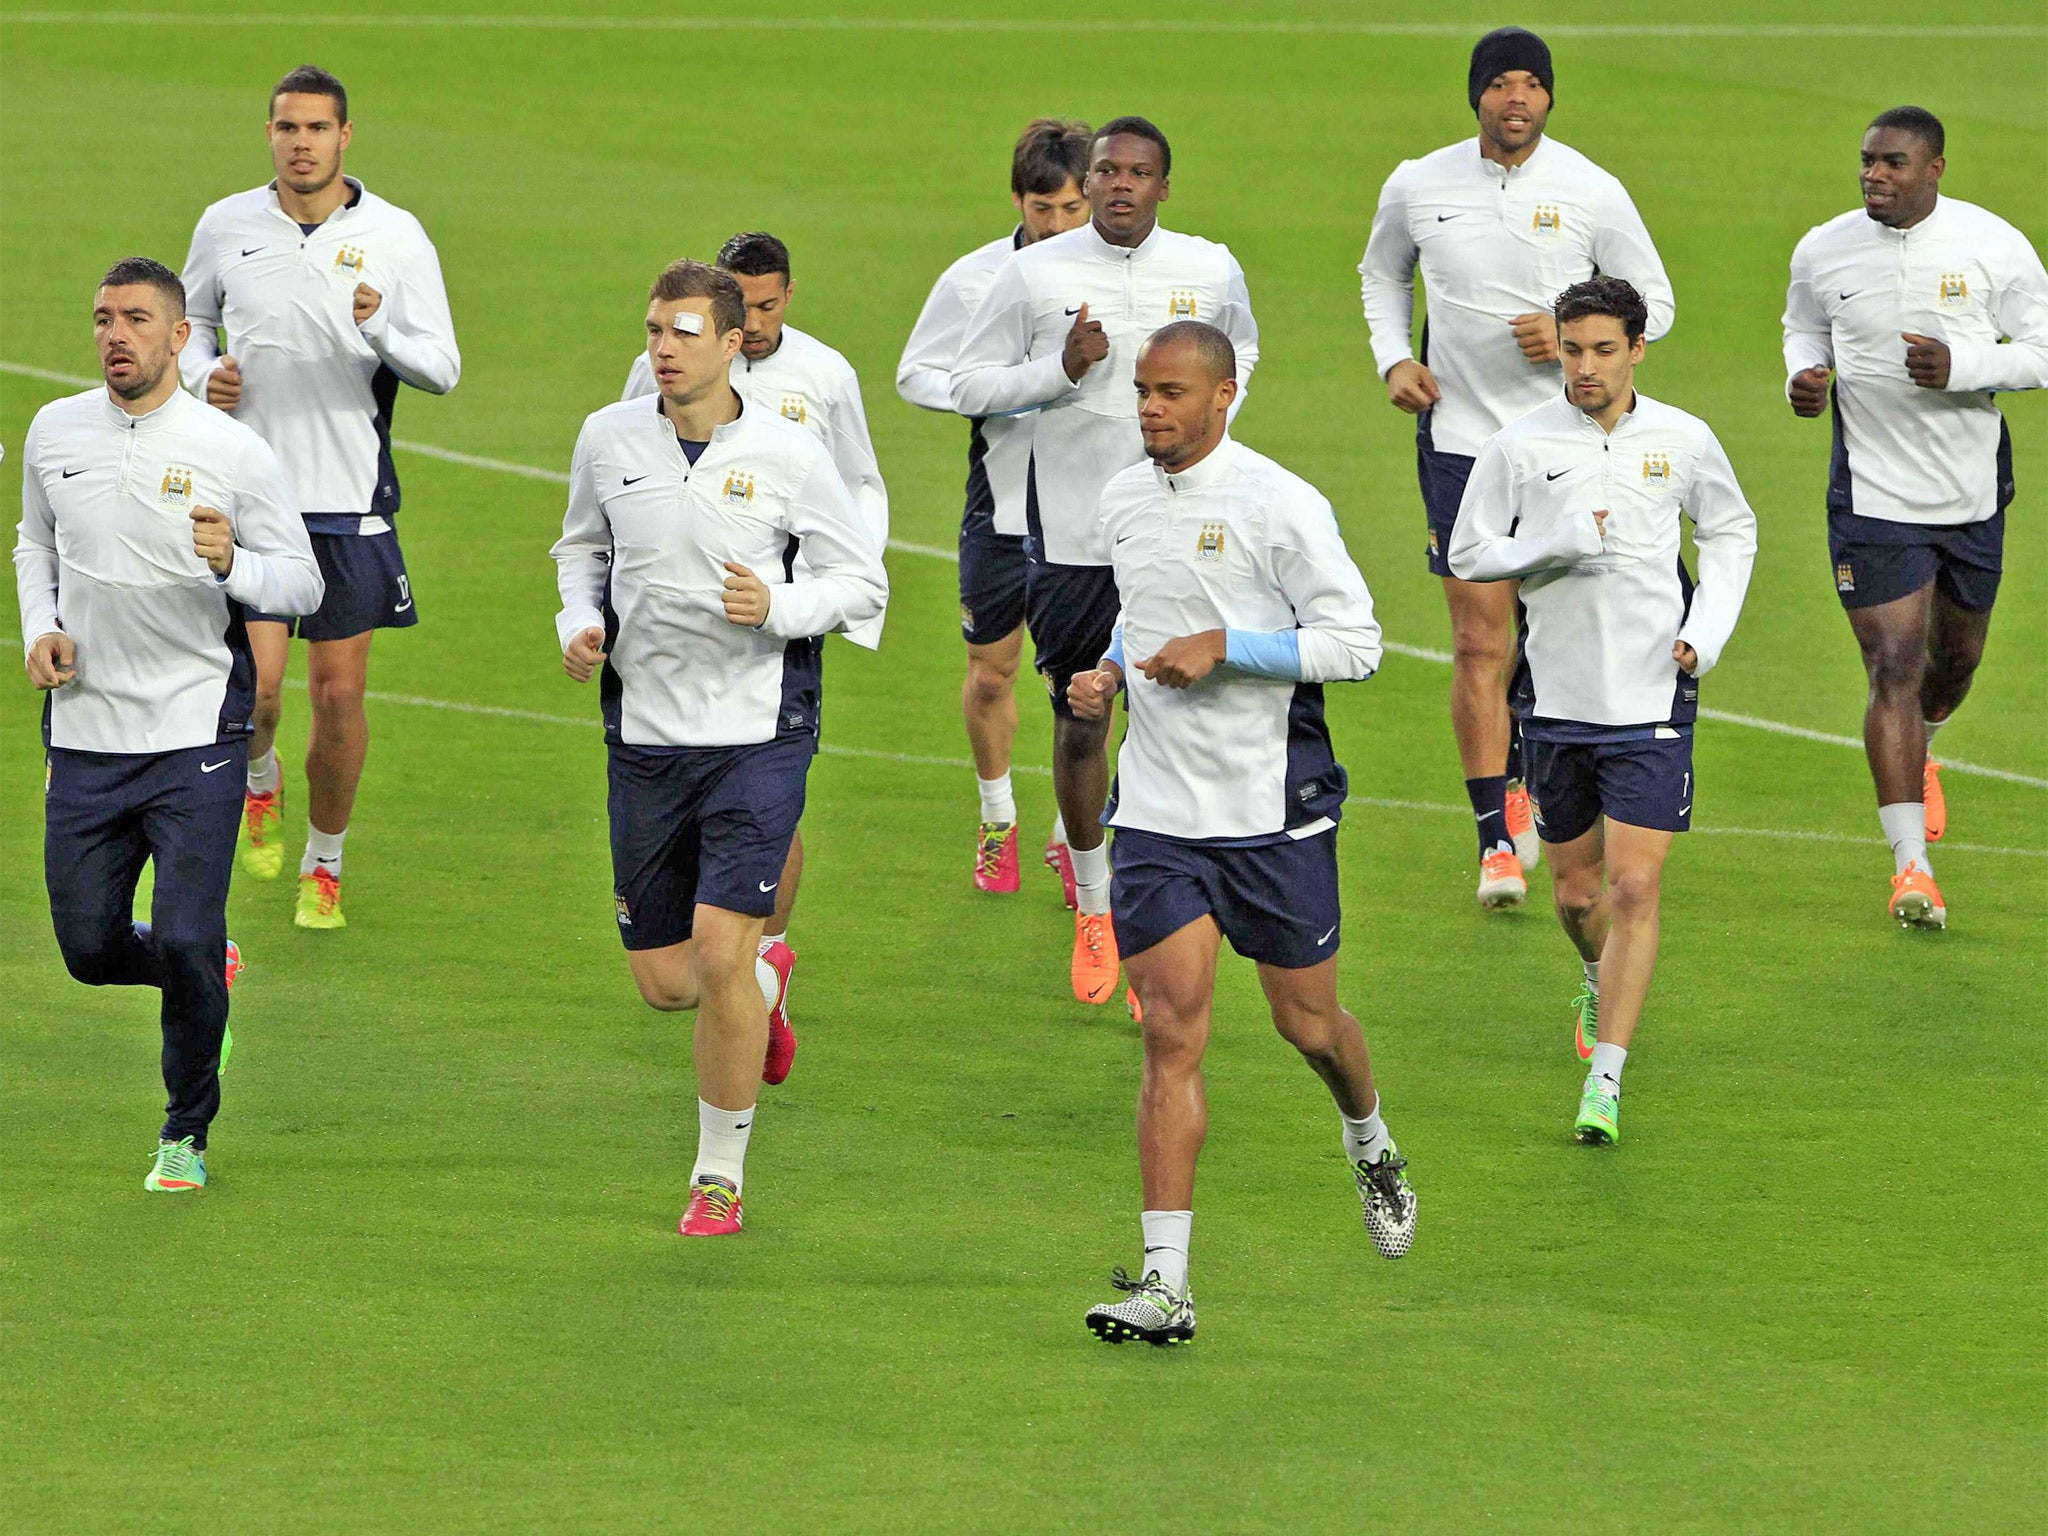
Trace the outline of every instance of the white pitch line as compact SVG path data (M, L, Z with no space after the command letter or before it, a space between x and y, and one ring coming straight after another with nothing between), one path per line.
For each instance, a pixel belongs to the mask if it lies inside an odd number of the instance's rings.
M584 729L602 729L602 721L586 716L571 716L511 707L478 704L371 690L364 695L368 701L487 717ZM1883 839L1814 831L1733 827L1695 827L1693 831L1714 835L1868 846L1889 846ZM934 755L854 748L824 742L819 749L826 756L963 770L975 767L971 760ZM1384 809L1470 816L1470 807L1442 803L1360 795L1352 795L1350 803ZM1971 853L2048 859L2048 849L1942 843L1944 853ZM1012 772L1050 778L1050 768L1033 764L1013 764ZM302 679L288 679L288 686L303 690L306 685Z
M619 16L425 14L405 15L351 14L93 13L40 11L0 17L0 25L218 27L505 30L693 33L731 31L1077 35L1126 34L1131 26L1126 21L1021 17L979 20L953 17ZM1802 40L1998 41L2048 36L2048 27L2027 24L1930 26L1906 24L1570 23L1545 25L1546 36L1575 39ZM1485 29L1483 23L1428 22L1418 23L1175 18L1166 24L1174 35L1470 39Z
M486 456L473 455L432 445L393 439L394 448L450 463L566 485L569 477L564 472ZM1859 750L1863 749L1862 739L1754 716L1702 707L1699 718L1769 733ZM2008 782L2048 790L2048 779L1957 759L1942 758L1942 770ZM100 381L0 360L0 372L84 388L95 386ZM1384 640L1385 651L1436 664L1451 664L1453 657L1443 650ZM957 550L894 539L887 545L892 551L958 563Z

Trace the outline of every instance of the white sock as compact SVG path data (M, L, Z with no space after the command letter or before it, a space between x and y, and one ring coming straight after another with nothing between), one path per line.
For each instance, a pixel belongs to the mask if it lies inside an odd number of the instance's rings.
M1599 989L1599 980L1600 964L1599 960L1587 961L1582 960L1582 967L1587 984L1597 996Z
M1618 1094L1627 1049L1619 1045L1605 1042L1596 1042L1590 1070L1591 1074L1603 1076L1611 1080Z
M708 1173L728 1180L738 1192L743 1184L745 1155L755 1115L754 1107L736 1111L718 1108L699 1098L700 1137L698 1151L692 1174L692 1184Z
M1109 881L1108 846L1106 840L1095 848L1086 850L1069 846L1074 869L1080 913L1100 916L1109 912Z
M764 957L757 955L756 966L757 983L761 991L766 1007L772 1011L780 996L781 979L777 971Z
M1935 736L1941 727L1948 722L1943 721L1923 721L1926 739L1930 753Z
M977 776L982 822L1015 823L1017 816L1010 772L1006 771L996 779L982 779Z
M322 832L309 824L307 845L303 855L300 872L302 876L314 873L317 868L324 868L338 878L341 874L343 858L343 847L346 831L330 834Z
M1056 844L1066 844L1068 840L1066 829L1062 815L1056 812L1056 817L1050 840Z
M1393 1143L1381 1117L1379 1104L1377 1100L1370 1114L1362 1119L1354 1119L1340 1114L1344 1128L1343 1137L1347 1161L1354 1164L1362 1161L1368 1163L1376 1162L1384 1152L1392 1150Z
M757 953L765 954L772 946L779 943L787 944L787 937L786 932L775 934L763 933L757 947Z
M1192 1218L1192 1211L1148 1211L1141 1212L1144 1249L1140 1277L1155 1270L1170 1290L1179 1293L1186 1291Z
M1913 801L1881 806L1879 810L1880 822L1894 852L1896 873L1903 873L1909 864L1918 864L1921 869L1931 875L1932 871L1927 857L1925 808L1923 802Z
M281 775L274 747L260 758L251 757L247 770L247 791L251 794L275 794L280 787Z

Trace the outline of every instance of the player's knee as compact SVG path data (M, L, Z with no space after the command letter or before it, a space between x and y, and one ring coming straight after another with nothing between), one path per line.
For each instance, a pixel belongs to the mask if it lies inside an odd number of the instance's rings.
M1582 879L1553 879L1553 899L1555 910L1562 921L1576 929L1593 915L1599 904L1601 893L1596 881Z
M314 711L322 716L340 713L354 714L361 711L366 693L366 680L353 676L319 676L309 680L309 694Z
M1917 691L1922 686L1928 666L1928 658L1924 643L1918 636L1887 636L1863 644L1863 656L1872 691L1881 696Z
M674 979L637 975L635 979L642 998L650 1007L662 1012L677 1012L694 1010L698 1004L698 996Z
M1273 1006L1274 1026L1284 1040L1304 1056L1314 1059L1330 1059L1338 1054L1339 1037L1344 1024L1342 1008L1287 1002Z
M1453 621L1453 650L1455 661L1459 666L1499 669L1512 664L1515 653L1513 630L1505 626L1465 616Z
M1144 1016L1141 1030L1146 1061L1154 1066L1183 1067L1198 1064L1202 1054L1203 1022L1200 1002L1168 995L1144 999Z
M1639 916L1656 912L1659 901L1660 878L1656 873L1640 871L1625 871L1611 876L1608 893L1610 902L1618 916Z
M278 724L282 713L282 680L267 683L259 678L254 695L251 718L253 727L259 731L274 730Z
M1005 702L1013 693L1016 668L1012 666L1006 670L995 664L972 658L968 666L967 683L970 700L976 707L993 708Z
M66 931L60 928L58 934L59 947L67 970L74 980L92 986L111 984L123 970L124 949L117 935L100 931Z

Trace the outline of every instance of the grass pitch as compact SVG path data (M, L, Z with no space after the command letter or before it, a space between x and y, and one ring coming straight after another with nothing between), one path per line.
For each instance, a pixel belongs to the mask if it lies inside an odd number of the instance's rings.
M1224 970L1193 1257L1203 1334L1183 1351L1105 1350L1079 1321L1136 1244L1135 1029L1066 998L1067 917L1042 873L1009 901L972 892L952 566L899 550L887 646L875 657L833 641L797 944L798 1072L764 1097L742 1242L685 1246L673 1233L694 1140L687 1025L638 1003L612 931L595 697L560 678L551 626L556 484L404 452L404 535L424 623L377 642L372 760L350 848L346 934L295 932L289 886L237 882L230 920L250 962L207 1194L145 1199L139 1186L159 1104L154 997L77 988L54 953L41 886L37 702L23 682L0 697L0 1073L13 1109L0 1227L1 1524L14 1531L436 1531L1239 1529L2016 1531L2044 1520L2042 969L2047 408L2009 398L2020 485L1989 659L1943 750L2031 781L1951 773L1946 935L1900 934L1881 918L1887 871L1860 753L1834 742L1709 721L1698 736L1699 828L1672 856L1662 964L1634 1058L1624 1145L1593 1155L1566 1139L1581 1072L1566 1046L1576 967L1536 879L1526 915L1480 913L1439 664L1404 654L1331 704L1357 798L1344 824L1347 975L1423 1205L1414 1254L1390 1267L1364 1241L1326 1095L1266 1026L1248 965ZM380 0L330 18L0 19L0 363L90 375L90 285L119 254L180 259L202 205L265 178L264 91L308 57L347 80L360 130L349 169L422 218L442 251L467 366L453 397L402 396L401 439L561 472L582 416L616 392L659 264L764 226L794 249L795 318L858 365L901 541L952 544L965 428L895 400L893 361L931 279L953 257L1008 227L1004 157L1027 116L1145 111L1174 138L1172 225L1229 241L1248 271L1265 352L1240 433L1332 496L1393 640L1442 647L1442 600L1423 566L1410 432L1372 376L1352 270L1392 164L1473 131L1462 93L1469 27L1434 10L1263 3L1117 15L1078 5L805 7L834 25L739 13L598 23L562 0L523 0L519 25L423 24ZM1863 681L1829 583L1821 502L1828 431L1782 405L1776 329L1791 246L1851 201L1861 124L1904 99L1947 119L1951 194L1988 204L2048 246L2039 7L1820 3L1782 31L1775 6L1561 3L1532 18L1558 57L1556 133L1624 178L1667 258L1680 311L1641 382L1716 426L1763 521L1756 584L1706 704L1836 737L1857 732ZM0 496L15 494L23 430L59 382L0 373ZM1051 821L1044 711L1026 685L1019 761L1028 840ZM289 824L302 832L304 694L286 696Z

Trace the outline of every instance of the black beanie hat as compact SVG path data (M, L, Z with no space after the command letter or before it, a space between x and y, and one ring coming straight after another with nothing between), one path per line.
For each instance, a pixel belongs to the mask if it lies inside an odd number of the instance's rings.
M1533 32L1518 27L1504 27L1488 33L1476 43L1471 58L1468 87L1469 103L1475 112L1482 94L1492 79L1508 71L1523 70L1534 75L1548 94L1554 96L1552 61L1547 44Z

